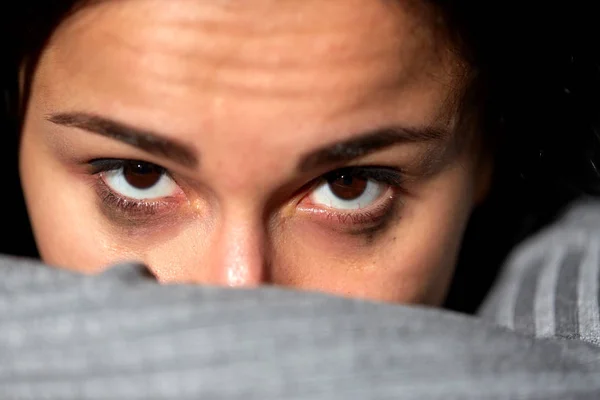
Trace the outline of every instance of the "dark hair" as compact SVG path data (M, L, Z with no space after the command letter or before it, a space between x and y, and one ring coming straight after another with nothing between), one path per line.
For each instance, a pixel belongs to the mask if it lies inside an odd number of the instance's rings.
M522 2L514 0L420 0L430 4L449 39L448 43L470 67L472 78L462 100L464 110L476 110L478 128L493 145L491 150L495 161L494 183L488 199L474 214L467 232L454 284L447 305L452 308L472 311L489 288L499 264L513 245L553 219L568 202L581 195L600 193L600 122L600 67L598 35L591 4L587 10L574 2L545 2L536 8L525 9ZM6 135L10 154L2 161L16 166L19 125L27 103L28 88L40 54L53 31L69 14L95 0L52 0L37 2L23 0L0 12L4 19L1 45L6 58L1 73L1 83L6 99L5 125L16 134ZM20 97L18 91L18 71L25 66L25 85Z

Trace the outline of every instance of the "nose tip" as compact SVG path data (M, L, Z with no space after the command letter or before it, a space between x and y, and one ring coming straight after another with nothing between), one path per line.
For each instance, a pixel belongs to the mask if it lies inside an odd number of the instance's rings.
M252 267L246 262L241 262L227 267L225 281L223 284L233 288L238 287L255 287L265 283L262 274L253 273L257 268Z
M214 244L211 260L212 262L212 274L217 284L232 287L254 287L268 283L268 277L264 235L259 233L259 230L247 228L229 229L214 239L218 242Z

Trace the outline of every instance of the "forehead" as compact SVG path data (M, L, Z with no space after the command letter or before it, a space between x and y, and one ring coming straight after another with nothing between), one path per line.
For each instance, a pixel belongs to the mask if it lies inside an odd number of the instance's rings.
M239 140L241 131L254 142L266 137L272 141L282 136L267 134L274 125L289 132L284 141L297 132L308 142L328 139L329 132L352 132L386 119L417 125L443 120L447 113L447 101L457 85L450 63L444 57L423 7L416 7L414 1L386 0L107 0L83 9L59 28L42 58L40 73L47 102L65 108L83 107L130 122L142 121L150 128L169 126L174 134L194 141L199 131L221 133L220 137Z

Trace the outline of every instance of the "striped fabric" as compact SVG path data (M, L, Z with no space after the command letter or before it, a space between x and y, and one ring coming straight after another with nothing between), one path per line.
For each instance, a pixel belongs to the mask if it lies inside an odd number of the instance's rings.
M600 204L590 201L583 201L570 209L557 223L519 247L510 259L502 276L478 314L484 318L510 329L540 338L556 337L582 340L600 346Z

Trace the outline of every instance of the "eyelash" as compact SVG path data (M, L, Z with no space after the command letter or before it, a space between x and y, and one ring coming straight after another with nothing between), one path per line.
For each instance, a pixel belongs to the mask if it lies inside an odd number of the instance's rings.
M372 181L389 186L392 192L377 206L369 210L351 211L353 210L340 211L320 209L313 209L312 212L321 216L328 220L334 219L341 225L373 225L370 229L374 226L385 225L385 217L393 213L395 208L393 203L399 203L396 198L398 193L404 192L403 186L405 181L403 171L394 168L378 166L357 166L338 169L325 174L308 184L302 191L310 193L312 189L325 182L331 182L345 175L350 175L355 178ZM101 179L97 179L96 190L103 205L111 210L115 210L128 217L139 218L147 218L173 206L173 201L168 199L154 200L150 201L127 198L116 193ZM88 162L91 169L90 174L95 176L124 168L128 162L138 162L138 160L112 159L96 159ZM169 175L168 171L162 167L155 165L162 173ZM155 164L139 161L151 165Z

